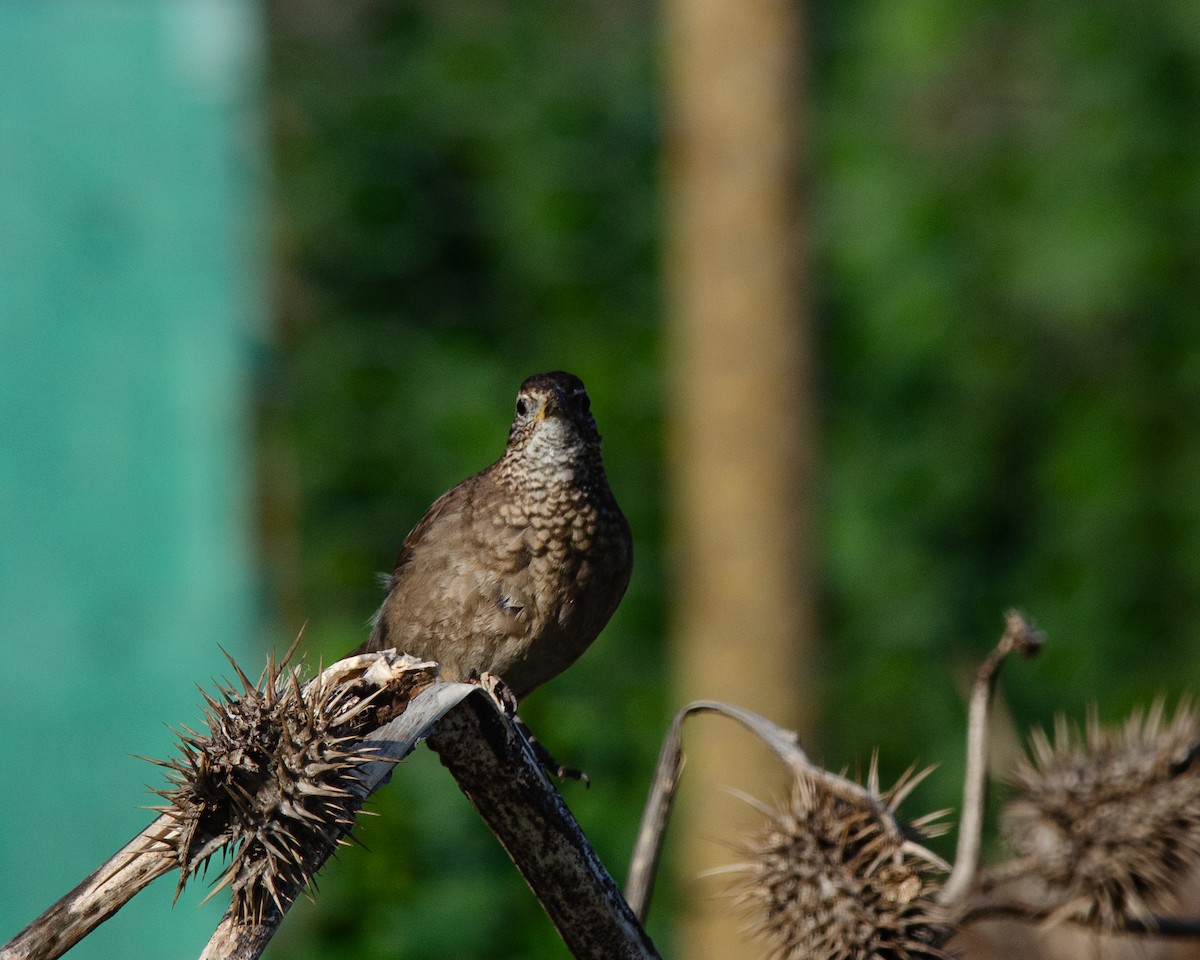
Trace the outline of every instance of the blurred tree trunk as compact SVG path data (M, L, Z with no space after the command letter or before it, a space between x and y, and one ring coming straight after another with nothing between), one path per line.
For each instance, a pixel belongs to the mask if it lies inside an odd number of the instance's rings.
M674 613L676 697L681 701L702 697L732 701L806 733L812 724L811 672L814 604L808 542L813 425L810 343L798 187L803 45L800 5L789 0L667 0L665 10L670 135L668 163L668 272L675 407L672 442L677 608ZM745 942L728 902L715 897L721 881L700 881L700 872L738 858L713 840L732 840L756 816L721 788L730 785L768 799L783 785L776 763L732 725L697 725L688 743L689 783L684 788L678 829L684 923L681 955L693 960L745 955Z

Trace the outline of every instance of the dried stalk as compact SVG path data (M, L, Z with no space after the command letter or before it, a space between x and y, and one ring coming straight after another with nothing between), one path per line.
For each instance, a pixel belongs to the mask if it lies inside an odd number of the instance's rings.
M378 759L359 768L359 785L354 788L360 805L367 797L390 779L394 765L410 753L434 724L471 694L483 695L477 686L439 680L412 700L405 712L367 737L363 743L376 751ZM222 918L201 955L201 960L253 960L261 955L303 888L303 883L279 886L279 904L271 903L258 917L242 918L229 911ZM316 864L313 873L325 862L327 855Z
M151 882L174 869L174 862L164 854L165 842L178 835L178 826L167 817L161 815L75 888L59 900L0 949L0 960L48 960L60 956L80 941Z
M184 843L183 825L170 811L157 818L85 880L0 948L0 960L50 960L59 957L112 915L153 880L180 866L177 852ZM367 682L376 689L376 708L391 716L409 706L393 723L400 724L408 740L387 732L392 724L367 735L365 747L379 747L381 757L358 768L366 783L362 797L383 783L392 765L415 746L429 724L433 706L442 712L476 688L437 682L421 708L414 707L421 695L411 701L413 670L428 672L429 665L388 653L354 657L334 664L305 686ZM200 841L191 851L182 871L187 875L221 847L221 843ZM406 725L403 721L410 711L413 715ZM389 711L389 696L396 702ZM221 924L229 927L228 916ZM298 888L289 895L294 899Z
M584 960L658 960L658 953L614 881L601 863L529 743L492 699L481 695L470 698L445 716L428 742L512 858L575 958Z
M1174 914L1181 885L1200 868L1200 765L1196 764L1199 714L1185 697L1169 719L1161 698L1146 711L1136 710L1119 726L1103 727L1093 711L1083 729L1074 732L1059 715L1053 739L1040 729L1032 734L1029 754L1009 777L1016 793L1001 813L1002 834L1015 856L1000 865L980 871L967 896L954 905L960 917L1022 914L1049 925L1069 921L1103 932L1138 932L1169 929L1173 935L1188 935L1188 921L1154 919Z
M1041 924L1055 919L1057 908L1036 905L1015 900L993 901L982 900L977 903L967 903L955 918L957 925L962 925L985 920L1004 919ZM1123 919L1120 926L1102 930L1104 934L1115 936L1133 936L1166 939L1188 939L1200 937L1200 918L1184 917L1150 916L1143 919L1130 917ZM1059 918L1064 922L1095 931L1095 925L1075 918Z
M337 755L355 758L346 765L354 773L343 808L349 815L323 827L328 836L289 862L290 871L270 871L250 910L244 893L223 917L202 955L202 960L252 960L261 954L306 883L325 862L366 797L390 778L393 766L426 736L509 852L576 957L657 960L658 954L552 785L530 745L496 701L478 686L434 680L432 666L388 653L357 656L333 665L302 690L357 725L375 718L387 721L348 745L342 718L335 723ZM187 815L191 799L165 813L79 886L0 949L0 960L52 960L70 948L154 879L179 867L186 877L228 841L229 831L218 824L212 837L197 835L197 820ZM169 764L177 786L163 793L169 799L188 789L189 777L201 770L212 776L202 736L188 732L191 754ZM234 858L250 868L276 862L243 846ZM247 697L260 696L254 703L278 706L280 701L260 693L238 669ZM268 669L268 684L295 680ZM222 689L231 709L241 699ZM210 710L223 709L219 698L210 698ZM297 701L305 711L314 709L309 701ZM232 724L218 723L226 733Z
M900 847L909 844L894 825L891 812L880 798L865 787L813 764L798 744L798 736L751 711L717 701L696 701L686 706L676 714L660 753L650 791L639 828L625 889L626 898L639 920L645 921L661 854L665 833L685 759L682 740L682 727L685 720L694 713L713 712L736 720L758 737L796 776L805 778L832 794L874 810Z
M963 802L954 867L941 892L940 901L945 904L951 904L963 898L973 882L979 862L987 776L988 714L1000 668L1004 659L1016 650L1028 657L1036 655L1044 641L1042 635L1031 626L1018 611L1010 610L1006 615L1005 631L996 647L977 671L969 708L966 773L964 781Z

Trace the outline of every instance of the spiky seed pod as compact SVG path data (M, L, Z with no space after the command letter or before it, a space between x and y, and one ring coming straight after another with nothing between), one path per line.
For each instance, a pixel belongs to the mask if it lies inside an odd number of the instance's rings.
M745 860L729 869L739 874L732 892L736 902L748 918L750 932L767 943L771 960L826 960L931 960L948 957L940 948L951 933L940 919L934 898L939 886L930 875L947 869L942 860L915 843L918 838L940 832L937 813L904 828L894 817L895 808L928 771L912 777L912 770L886 792L879 793L877 772L873 763L866 790L843 791L830 788L835 778L797 777L788 802L775 809L759 806L767 819L762 828L739 847Z
M168 803L158 809L175 820L179 828L167 851L182 871L179 889L220 850L230 858L212 893L229 885L234 915L241 920L259 919L270 904L281 911L349 832L360 803L351 789L358 766L373 759L371 752L351 747L367 731L387 719L372 716L371 691L362 682L334 683L318 678L302 688L295 674L272 661L257 686L233 663L243 689L219 685L217 698L204 693L207 735L186 728L179 736L180 757L157 763L169 769L170 788L157 791Z
M1092 712L1083 735L1073 732L1062 717L1058 717L1054 742L1041 730L1031 736L1031 755L1019 765L1012 779L1020 794L1002 810L1002 830L1018 858L1026 858L1022 874L1039 906L1051 912L1051 920L1074 919L1112 929L1174 907L1174 893L1183 878L1200 864L1200 720L1190 701L1181 702L1170 722L1166 720L1163 701L1156 702L1147 713L1135 712L1121 728L1103 728Z

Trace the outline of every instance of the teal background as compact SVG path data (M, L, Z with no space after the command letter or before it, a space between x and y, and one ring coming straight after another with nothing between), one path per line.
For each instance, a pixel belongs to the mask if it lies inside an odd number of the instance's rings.
M262 138L258 123L260 30L255 8L247 2L42 1L0 3L0 649L5 691L0 703L0 943L78 882L148 821L146 784L161 785L162 774L131 754L165 756L173 738L163 725L196 722L196 683L228 671L217 644L244 659L256 645L259 617L252 562L247 375L260 324ZM197 911L205 886L199 883L170 911L171 882L164 879L72 952L72 958L196 956L221 912L220 899Z

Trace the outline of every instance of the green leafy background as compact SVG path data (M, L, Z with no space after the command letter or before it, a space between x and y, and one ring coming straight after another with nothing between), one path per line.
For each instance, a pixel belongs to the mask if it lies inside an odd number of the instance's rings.
M1039 662L1009 666L1003 695L1020 728L1095 704L1110 721L1161 692L1173 699L1191 689L1200 658L1195 613L1200 596L1200 268L1200 21L1194 3L857 2L809 5L811 102L805 104L820 432L816 559L821 610L820 738L810 748L834 767L864 763L877 746L886 777L917 759L942 766L909 803L911 813L957 803L966 681L1000 632L1005 607L1023 607L1051 637ZM262 363L259 394L266 570L282 635L306 622L307 647L329 658L356 645L381 595L372 575L387 567L405 532L439 493L500 454L515 386L535 370L567 367L587 381L605 440L611 480L636 532L637 568L627 600L594 650L522 710L557 755L590 771L593 788L566 785L567 798L608 866L622 877L657 746L672 709L665 677L671 580L688 572L665 557L664 425L667 364L661 284L665 118L662 27L656 9L626 0L501 5L484 1L277 2L268 6L271 138L275 184L278 351ZM272 952L287 957L565 957L539 906L434 759L425 751L403 765L359 833L370 850L350 849L322 875L319 900L298 907ZM653 914L652 933L670 953L670 889Z

